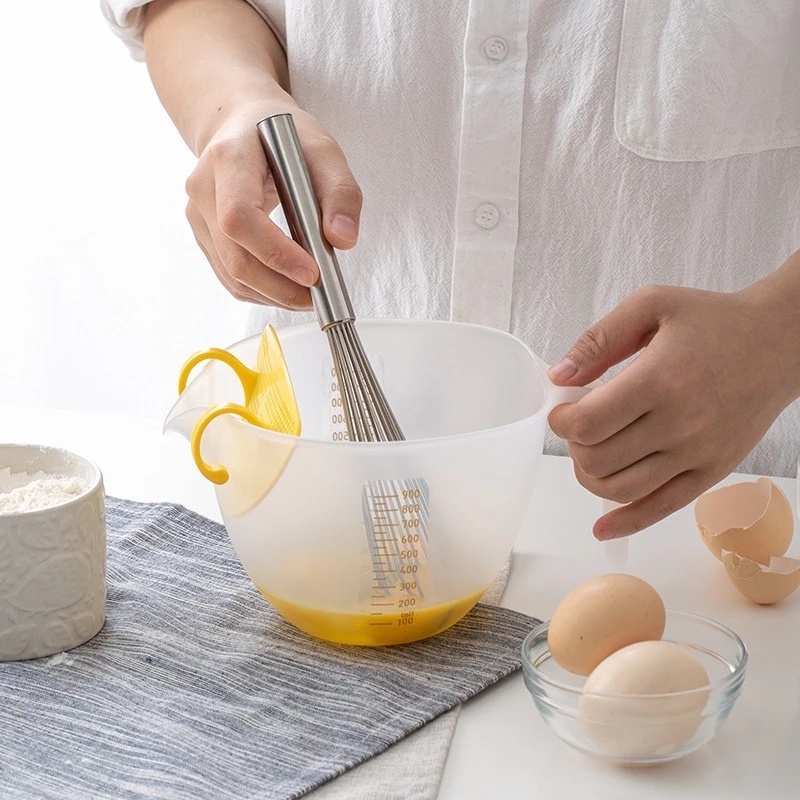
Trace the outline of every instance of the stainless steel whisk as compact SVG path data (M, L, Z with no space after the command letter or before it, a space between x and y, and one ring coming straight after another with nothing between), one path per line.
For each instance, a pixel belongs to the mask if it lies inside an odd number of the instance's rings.
M327 336L340 389L344 417L350 441L401 441L404 436L372 368L355 327L355 317L335 253L323 232L321 211L314 192L291 114L286 113L266 117L257 126L284 213L293 239L315 259L320 271L320 278L310 291L320 326Z
M355 317L334 250L324 236L321 211L312 187L305 160L291 114L279 114L262 119L257 126L284 213L293 239L314 258L319 268L320 278L310 291L320 326L327 335L342 401L342 409L349 439L355 442L400 441L405 438L372 368L355 327ZM367 481L362 488L362 511L373 567L369 591L370 603L378 603L372 616L385 612L386 603L375 599L399 595L423 597L423 569L428 560L429 488L424 478L400 478ZM408 581L408 575L414 575L416 580Z

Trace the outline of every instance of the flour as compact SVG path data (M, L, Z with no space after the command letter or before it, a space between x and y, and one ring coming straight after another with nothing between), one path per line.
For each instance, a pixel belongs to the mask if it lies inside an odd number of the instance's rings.
M48 473L40 471L31 475L24 471L12 474L10 467L0 468L0 514L7 514L39 510L56 506L74 499L88 490L90 486L89 482L79 477Z

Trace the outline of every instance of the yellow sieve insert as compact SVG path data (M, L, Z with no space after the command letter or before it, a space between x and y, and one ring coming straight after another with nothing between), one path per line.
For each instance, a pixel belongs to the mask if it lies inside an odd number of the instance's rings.
M201 442L205 431L210 422L223 414L233 414L241 417L251 424L277 432L298 436L301 432L301 420L288 370L277 334L272 326L267 326L262 335L256 358L255 370L248 367L227 350L212 348L194 354L184 364L179 377L178 389L181 394L186 387L190 373L200 363L207 360L219 360L231 367L239 379L244 393L244 404L228 403L213 406L200 416L193 429L191 439L192 455L201 473L208 479L217 484L225 484L230 476L229 470L221 464L209 465L201 455ZM263 476L263 470L250 463L252 480L253 473ZM271 485L281 472L270 481Z

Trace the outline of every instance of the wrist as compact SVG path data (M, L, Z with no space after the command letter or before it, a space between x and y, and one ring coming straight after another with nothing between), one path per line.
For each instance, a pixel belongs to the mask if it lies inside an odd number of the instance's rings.
M772 349L775 367L784 377L783 385L787 393L787 401L791 402L800 398L800 251L797 251L780 267L772 273L739 293L752 304L764 336Z
M198 157L214 139L224 135L228 129L240 129L243 123L251 123L254 128L257 122L269 115L296 111L298 107L292 97L275 82L242 87L221 101L211 104L208 113L198 127L190 144L192 150Z

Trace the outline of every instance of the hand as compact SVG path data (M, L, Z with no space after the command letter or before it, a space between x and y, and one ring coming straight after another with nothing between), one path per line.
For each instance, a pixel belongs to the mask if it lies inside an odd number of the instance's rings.
M796 306L775 301L775 295L756 284L743 292L727 294L663 286L646 287L628 296L613 311L581 336L565 358L551 369L551 380L564 385L584 385L600 377L608 368L639 352L638 356L612 378L575 403L554 407L548 419L553 431L567 441L577 480L592 493L626 505L599 518L594 525L594 535L601 540L627 535L651 525L684 506L735 469L786 406L797 396L797 325L793 320L788 328L781 323L797 317Z
M313 259L268 218L278 203L277 194L256 129L256 123L271 113L292 113L323 215L323 227L326 238L335 248L348 249L356 243L362 200L361 191L339 146L316 120L295 106L277 107L273 104L258 103L241 108L227 118L200 153L196 167L185 184L189 198L186 213L196 239L220 281L235 298L250 302L297 310L311 308L309 288L318 279L318 269Z

